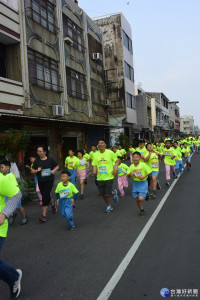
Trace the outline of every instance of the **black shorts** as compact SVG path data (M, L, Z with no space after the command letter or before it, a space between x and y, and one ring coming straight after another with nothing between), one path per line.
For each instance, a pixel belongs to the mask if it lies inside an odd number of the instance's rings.
M38 185L42 196L42 200L43 206L49 206L49 204L51 200L51 196L50 194L53 187L53 185L54 181L38 181Z
M98 186L99 195L104 196L112 196L113 178L112 180L98 181L97 180Z

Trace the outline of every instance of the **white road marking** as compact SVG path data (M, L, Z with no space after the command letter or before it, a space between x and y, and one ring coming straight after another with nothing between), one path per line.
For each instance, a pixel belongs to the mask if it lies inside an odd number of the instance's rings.
M164 196L154 212L141 232L137 238L124 258L103 290L97 299L98 300L106 300L109 298L117 284L126 270L138 249L148 232L159 213L166 201L174 187L178 181L181 175L182 174L179 174L177 179L175 179Z

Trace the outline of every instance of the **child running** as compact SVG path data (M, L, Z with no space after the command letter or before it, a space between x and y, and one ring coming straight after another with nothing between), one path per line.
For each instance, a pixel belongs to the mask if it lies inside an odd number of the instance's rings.
M175 177L175 163L176 165L175 158L176 154L174 148L171 147L171 140L168 140L168 138L165 142L165 148L163 150L163 154L165 166L166 174L166 185L169 186L170 186L170 169L172 169L173 174Z
M133 163L129 168L127 172L127 176L132 176L134 181L132 192L132 194L135 199L140 210L139 216L143 216L147 214L146 213L143 206L143 202L145 199L147 192L148 185L147 180L148 175L151 173L151 169L144 163L140 162L141 160L141 153L136 151L133 155Z
M186 164L188 172L190 170L191 164L191 154L190 156L191 152L191 148L189 147L188 146L186 141L183 145L183 147L181 151L184 159L184 164Z
M71 174L69 171L65 170L64 169L61 173L61 181L57 186L55 192L56 193L57 205L58 205L60 200L60 210L63 217L67 219L69 226L70 231L75 229L75 227L73 219L73 211L74 199L74 195L75 195L77 199L78 193L78 191L74 184L73 184L69 181Z
M178 143L176 140L173 145L173 146L175 150L176 155L175 160L176 163L175 168L175 173L177 177L177 175L178 169L181 175L183 173L183 169L184 167L182 161L182 154L181 149L178 145Z
M74 157L74 152L71 148L68 152L69 156L67 158L66 156L65 162L65 166L70 173L71 174L70 179L69 181L75 185L76 179L76 171L75 166L77 161L77 157L75 155Z
M151 194L150 192L150 196L155 199L156 197L156 189L161 189L159 182L157 179L159 171L159 156L158 158L159 153L153 150L153 147L151 143L149 143L146 146L146 150L147 148L148 152L144 158L144 160L148 166L151 170L152 171L150 175L149 176L150 179L152 179L152 188L153 190Z
M3 175L7 177L10 181L11 182L18 187L18 183L14 174L10 172L11 164L9 161L5 160L6 161L2 161L0 166L1 172ZM17 209L22 217L20 225L24 225L27 223L28 219L26 215L25 211L22 205L21 204L21 199L17 207ZM15 219L17 216L17 214L15 213L11 215L8 220L9 224L11 225L13 224ZM9 198L5 196L5 203L7 203L8 199Z
M118 156L118 172L117 170L118 176L118 187L120 194L121 197L125 196L124 189L124 188L128 188L128 179L126 173L128 169L128 166L126 164L122 163L122 157L120 156Z
M83 159L83 153L80 149L77 153L77 156L78 158L76 162L75 166L77 170L77 176L80 182L80 186L81 192L80 199L83 199L84 197L83 192L84 194L84 183L86 179L86 171L87 161L84 157Z

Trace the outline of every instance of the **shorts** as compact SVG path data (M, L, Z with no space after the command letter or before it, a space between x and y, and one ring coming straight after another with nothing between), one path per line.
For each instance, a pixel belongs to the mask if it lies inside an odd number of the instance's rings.
M152 172L150 175L149 173L149 177L155 176L156 178L158 175L159 171L152 171Z
M77 170L77 176L79 180L85 180L86 178L86 169L82 170Z
M99 195L104 196L112 196L113 178L112 180L99 181L97 180L98 185L97 185L98 187Z
M188 157L184 157L184 163L187 163L191 161L191 157L189 155Z
M145 181L134 181L133 187L132 190L132 194L134 198L138 198L136 197L141 196L144 198L145 198L147 194L148 183L146 179Z

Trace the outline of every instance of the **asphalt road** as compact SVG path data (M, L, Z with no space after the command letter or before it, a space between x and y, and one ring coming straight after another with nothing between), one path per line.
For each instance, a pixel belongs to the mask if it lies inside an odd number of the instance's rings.
M114 211L108 215L104 213L105 205L102 199L97 196L97 189L93 182L95 178L91 177L85 191L86 199L77 201L77 206L74 211L76 230L72 232L68 231L66 220L62 218L59 212L54 215L49 211L47 224L40 224L38 219L41 214L41 209L37 203L30 203L25 206L30 222L24 226L19 225L19 216L15 221L14 225L10 226L7 240L1 252L1 259L23 270L22 292L19 299L42 300L58 299L77 300L93 300L97 298L134 242L149 219L168 189L165 185L164 167L162 163L159 179L163 188L158 193L157 199L145 201L146 217L138 217L138 209L131 195L132 181L130 177L126 196L120 199L118 204L114 204ZM164 206L112 294L110 300L126 300L130 299L137 300L146 299L153 300L162 299L160 292L161 288L176 289L200 288L199 254L200 238L199 240L200 228L199 176L200 156L194 155L192 160L193 164L190 172L185 171L178 181ZM9 300L8 286L0 281L0 300Z

